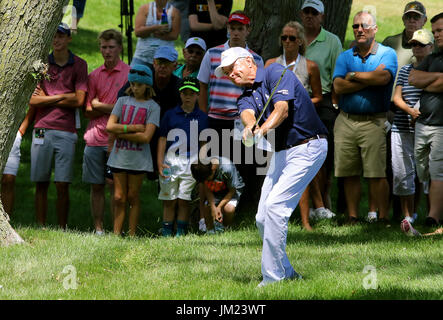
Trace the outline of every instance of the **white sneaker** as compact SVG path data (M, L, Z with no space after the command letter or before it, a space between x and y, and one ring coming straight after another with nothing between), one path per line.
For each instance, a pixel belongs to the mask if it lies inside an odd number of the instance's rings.
M377 216L377 212L368 212L367 221L367 222L372 223L376 222L378 220Z
M207 230L205 222L205 219L203 218L202 217L199 221L199 231L204 232L208 231Z
M105 234L105 232L104 231L100 231L96 230L95 233L95 235L100 236L106 235Z
M315 219L328 219L332 218L332 215L333 213L323 207L321 207L314 210L314 215Z

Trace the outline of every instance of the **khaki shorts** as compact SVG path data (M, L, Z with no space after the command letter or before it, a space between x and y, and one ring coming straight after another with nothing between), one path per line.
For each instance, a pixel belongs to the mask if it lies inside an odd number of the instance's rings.
M416 123L415 130L415 155L417 171L417 174L421 182L425 182L429 180L436 180L443 181L443 126L430 126L419 123Z
M171 175L169 180L166 180L159 175L159 180L160 190L158 200L172 200L179 199L184 200L191 201L192 191L196 183L196 182L191 173L190 167L191 161L186 158L177 157L177 158L166 159L166 163L170 166Z
M334 138L335 150L334 154L335 172L336 177L342 177L359 176L363 173L364 178L381 178L386 177L386 132L385 123L387 119L385 113L379 113L372 115L352 115L341 111L336 120L334 128Z

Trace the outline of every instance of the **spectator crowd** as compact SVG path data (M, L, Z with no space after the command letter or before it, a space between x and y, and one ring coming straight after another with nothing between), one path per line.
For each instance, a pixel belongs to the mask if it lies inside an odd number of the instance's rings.
M121 33L112 29L101 32L97 40L104 63L88 75L87 62L68 49L72 38L70 26L63 23L58 26L48 58L48 77L40 81L30 100L28 111L20 127L3 173L1 195L5 211L11 215L13 210L15 177L19 166L21 138L32 124L31 181L35 183L35 211L38 224L44 226L48 209L48 190L52 173L56 189L56 210L59 226L66 229L70 207L69 189L72 182L76 145L82 116L89 120L83 137L86 145L83 152L82 181L90 186L90 208L96 235L104 234L104 217L108 201L113 221L113 233L121 235L126 215L129 219L129 235L135 236L140 214L140 190L144 179L154 180L158 187L158 198L163 203L163 219L159 230L163 236L184 236L188 232L190 221L196 218L200 232L211 234L222 232L233 224L238 206L257 207L258 195L269 187L257 173L257 149L262 148L271 154L282 149L280 139L273 141L269 131L258 130L265 120L252 125L244 119L243 103L260 92L263 70L294 74L283 79L282 86L290 79L297 88L294 99L312 108L292 116L305 125L287 148L327 138L321 152L325 159L317 162L309 182L301 191L298 203L303 227L312 231L311 221L336 218L336 212L347 213L345 222L352 225L363 222L388 224L395 220L401 221L401 230L410 235L421 235L415 228L420 197L426 196L428 213L423 219L426 226L441 226L443 215L443 11L430 19L432 32L423 27L428 19L424 5L417 1L406 3L402 18L405 30L378 43L375 38L379 28L376 17L371 12L361 11L351 18L354 40L345 51L339 38L322 26L326 12L321 0L304 0L299 13L300 22L292 21L285 24L279 35L280 55L265 61L246 44L253 23L244 11L232 11L232 1L214 0L169 1L156 0L140 6L135 18L136 51L130 65L121 60L123 41ZM362 177L367 180L369 198L366 216L359 217ZM243 68L256 70L254 85L239 85ZM178 53L173 45L180 35L185 44L183 50L184 64L178 65ZM337 182L338 197L334 211L331 193L333 181ZM192 217L191 202L198 197L198 217ZM311 111L321 120L314 132ZM254 133L253 147L248 147L245 138ZM277 128L277 138L290 128ZM279 184L275 180L272 191L278 193ZM106 187L110 189L111 199L106 200ZM260 203L257 216L262 216ZM233 51L237 60L230 60Z

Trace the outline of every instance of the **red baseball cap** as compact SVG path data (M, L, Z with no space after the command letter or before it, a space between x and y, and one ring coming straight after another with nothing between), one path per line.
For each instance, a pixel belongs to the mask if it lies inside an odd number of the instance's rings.
M228 23L235 21L245 25L249 25L250 23L250 19L245 15L241 13L233 13L229 16Z

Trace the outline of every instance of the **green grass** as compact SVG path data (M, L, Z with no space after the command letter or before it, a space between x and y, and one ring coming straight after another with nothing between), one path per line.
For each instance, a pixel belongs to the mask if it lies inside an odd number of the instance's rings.
M214 237L192 235L179 239L163 239L156 236L161 224L161 203L157 199L157 187L155 183L145 180L142 187L142 208L137 239L130 239L111 236L99 237L92 235L92 220L89 207L89 186L81 182L81 167L84 144L82 137L87 122L83 122L83 129L79 131L73 183L70 190L71 208L68 222L69 232L50 228L56 226L55 207L55 186L51 184L49 192L48 230L42 230L35 225L34 200L34 185L29 181L30 169L30 130L26 133L21 147L22 158L17 178L17 195L12 224L25 240L27 244L0 249L0 299L437 299L442 300L443 275L442 238L412 239L405 237L396 224L389 228L372 225L346 227L336 222L323 222L316 225L313 234L301 230L298 211L293 215L289 228L287 253L294 266L305 278L302 282L286 281L257 291L256 286L261 280L260 266L261 242L253 221L256 205L244 206L238 214L234 230ZM102 63L96 39L99 32L109 28L119 28L119 0L96 0L87 2L85 17L81 20L78 34L74 36L72 51L88 61L90 72ZM402 28L400 18L405 3L374 1L354 1L353 14L367 3L376 3L379 13L380 30L377 36L381 42L386 35L400 32ZM364 290L362 280L368 275L361 273L367 264L377 268L378 290ZM78 286L77 290L66 290L62 284L68 275L63 273L64 267L73 265L77 270ZM429 17L440 10L437 0L426 1ZM360 208L362 216L367 210L367 190L365 186ZM105 224L106 230L112 230L111 220L107 211ZM234 1L234 9L242 8L244 1ZM424 204L418 209L422 220L426 212ZM177 40L177 50L181 53L182 42ZM135 0L136 9L145 1ZM333 189L333 200L338 190ZM340 214L339 223L344 218Z
M212 300L229 299L442 299L443 276L441 272L443 257L442 241L437 239L409 239L398 231L376 226L339 227L330 222L318 224L315 232L308 233L292 223L289 228L287 253L294 266L306 279L299 281L285 281L260 290L255 288L261 279L260 268L261 242L256 231L252 226L212 237L193 235L178 239L147 238L123 239L112 236L97 237L87 233L25 228L18 229L28 244L1 249L2 262L0 266L0 299L208 299ZM377 289L367 289L363 287L365 276L363 269L368 265L376 267ZM62 271L68 266L75 266L78 286L76 290L66 290L64 285L72 274Z

